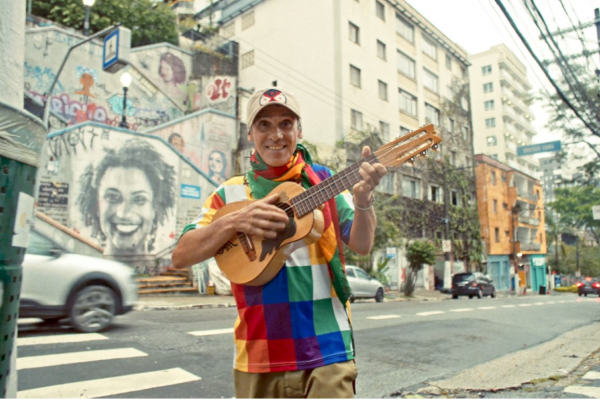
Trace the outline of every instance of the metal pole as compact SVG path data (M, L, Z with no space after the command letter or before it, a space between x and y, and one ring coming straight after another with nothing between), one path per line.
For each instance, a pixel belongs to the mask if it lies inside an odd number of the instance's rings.
M581 277L580 264L580 248L579 243L580 241L578 235L576 238L576 261L578 276Z
M99 37L121 25L121 23L118 23L110 27L104 29L76 44L70 47L65 56L62 63L51 84L49 89L44 96L44 108L43 121L46 126L48 126L49 109L50 99L54 88L70 54L74 49L98 37Z
M127 97L127 92L128 88L124 86L123 89L124 93L123 104L122 119L119 125L119 127L124 128L128 128L128 126L126 121L126 117Z
M89 22L90 8L89 6L85 6L85 16L83 30L83 34L84 36L88 36L89 32Z
M444 165L442 165L443 171L442 175L443 179L443 189L444 211L444 219L445 229L444 240L450 240L449 220L448 201L448 196L447 194L448 190L447 185L446 170ZM444 288L452 288L452 267L450 261L450 251L445 252L444 255L445 259L444 264Z

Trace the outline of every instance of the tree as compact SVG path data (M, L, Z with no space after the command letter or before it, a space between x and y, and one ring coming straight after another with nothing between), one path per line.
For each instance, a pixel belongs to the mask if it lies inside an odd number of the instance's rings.
M431 242L427 240L416 240L409 244L407 248L407 260L409 263L408 271L404 288L404 292L406 296L411 296L414 291L414 286L417 272L423 268L423 264L434 264L436 260L437 254L436 246Z
M97 32L118 22L131 30L131 43L133 47L162 42L167 42L178 45L178 35L176 23L176 17L167 4L150 2L150 0L98 0L90 10L90 33ZM85 9L81 0L33 0L32 7L33 14L79 30L83 28Z
M592 186L577 187L556 189L555 194L556 200L547 205L559 214L562 221L569 226L588 231L594 238L596 243L600 245L600 220L594 220L592 213L592 206L596 205L600 205L600 188Z
M548 265L558 274L563 273L564 272L561 266L559 254L564 259L566 256L566 250L565 246L561 241L561 235L564 233L569 233L572 229L564 223L560 216L555 214L554 212L546 212L545 217L546 237L548 248L552 245L554 246L554 257L551 257L548 253Z

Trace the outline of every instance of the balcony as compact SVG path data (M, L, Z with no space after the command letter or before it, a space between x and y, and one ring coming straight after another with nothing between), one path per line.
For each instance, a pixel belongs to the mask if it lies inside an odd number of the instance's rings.
M523 251L540 251L541 247L541 244L539 243L527 242L520 242L520 250Z
M531 217L525 216L519 216L518 219L519 223L524 224L535 226L539 226L540 222L538 218Z

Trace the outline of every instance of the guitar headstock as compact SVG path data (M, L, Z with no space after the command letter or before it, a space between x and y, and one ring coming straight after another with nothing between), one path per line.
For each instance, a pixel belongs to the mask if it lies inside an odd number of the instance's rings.
M442 140L437 134L433 124L429 124L400 137L389 143L380 147L374 154L377 157L378 161L387 167L394 167L406 163L412 164L417 157L426 157L428 150L438 151L438 145Z

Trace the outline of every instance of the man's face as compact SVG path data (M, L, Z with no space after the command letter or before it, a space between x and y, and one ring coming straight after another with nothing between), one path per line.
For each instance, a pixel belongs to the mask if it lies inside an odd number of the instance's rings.
M267 165L274 167L278 167L287 164L296 149L297 139L302 139L302 131L298 125L298 117L286 107L279 105L271 105L261 110L255 118L248 135L249 140L254 142L256 150Z
M133 252L140 251L145 239L150 233L155 216L153 201L153 191L147 176L142 170L135 168L114 167L106 170L98 189L99 197L100 227L109 240L114 248L127 252Z

